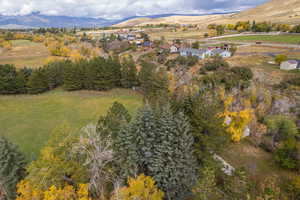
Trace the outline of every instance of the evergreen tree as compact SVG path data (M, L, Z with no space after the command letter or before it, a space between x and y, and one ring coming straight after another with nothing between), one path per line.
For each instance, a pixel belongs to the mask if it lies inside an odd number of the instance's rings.
M191 194L191 188L195 181L196 176L195 161L193 154L193 136L191 135L189 122L186 117L182 114L176 116L168 109L165 110L162 115L158 115L149 107L147 107L139 113L135 121L125 128L123 128L117 137L116 144L116 154L118 162L122 167L121 174L123 177L132 176L143 173L154 178L160 188L164 191L168 199L183 199L187 197Z
M0 192L1 190L1 186L3 187L2 189L5 193L6 199L11 200L15 199L16 191L16 185L25 175L25 166L26 164L24 156L19 152L16 146L9 142L4 138L0 136Z
M210 152L216 152L220 150L228 143L230 139L223 125L224 119L217 116L220 113L224 111L223 104L218 94L216 94L214 89L203 89L199 93L194 96L187 98L184 102L183 108L185 113L188 117L190 122L192 126L192 130L195 140L194 147L198 162L201 163Z
M131 88L138 85L137 75L137 71L136 66L132 57L127 58L129 59L124 59L123 64L122 62L122 67L121 74L122 72L121 79L121 83L122 87L127 88Z
M59 62L54 62L49 64L45 66L44 66L46 77L47 75L47 79L49 87L50 90L55 88L63 84L63 74L64 69L63 69L66 62L71 62L69 61L63 61Z
M84 64L82 60L81 61L74 63L66 63L66 65L64 71L64 76L63 85L64 89L69 91L76 90L80 90L84 88L84 71L82 65Z
M25 75L22 71L20 71L17 73L16 80L16 93L20 94L21 92L22 94L27 92L26 81L27 83Z
M0 94L13 94L17 93L16 82L16 78L17 74L16 69L13 65L0 65Z
M146 101L150 103L151 105L160 104L166 102L167 102L168 94L168 80L166 72L164 69L157 69L155 65L153 63L143 62L142 64L142 68L139 74L139 79L144 96Z
M130 122L131 118L131 117L128 111L122 104L118 102L114 102L112 107L109 110L106 115L107 116L101 116L98 121L97 128L97 132L107 135L111 135L112 139L114 139L116 138L118 133L122 127L122 126L126 125Z
M45 75L45 70L41 68L38 69L34 71L33 72L29 78L28 83L28 92L32 94L35 94L42 93L49 90L49 88L46 73Z

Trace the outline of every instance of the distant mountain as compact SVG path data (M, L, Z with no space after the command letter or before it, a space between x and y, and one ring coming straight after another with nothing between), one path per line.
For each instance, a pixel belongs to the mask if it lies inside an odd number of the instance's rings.
M43 15L39 13L31 13L33 14L25 15L21 16L21 15L12 16L8 16L0 15L0 27L4 28L6 27L10 28L21 27L31 28L46 27L55 27L59 28L66 27L92 27L97 26L95 27L109 26L115 23L114 22L114 21L101 18L94 18L80 17L58 16L51 16Z
M172 17L194 17L203 16L205 15L193 14L179 14L173 13L156 15L142 16L134 16L122 19L111 20L102 18L73 17L65 16L53 16L43 15L37 12L26 15L22 15L10 16L0 15L0 28L7 29L37 28L42 27L55 27L59 28L66 27L98 27L110 26L115 24L119 24L128 21L135 20L139 21L145 19L143 18L151 19L155 20L156 19ZM223 13L213 13L216 14L225 14ZM131 26L131 23L127 24ZM136 25L135 23L132 25Z

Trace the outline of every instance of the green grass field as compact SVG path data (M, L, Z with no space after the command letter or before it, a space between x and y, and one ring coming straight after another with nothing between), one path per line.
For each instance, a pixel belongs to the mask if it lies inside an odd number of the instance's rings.
M37 95L4 96L0 96L0 135L3 135L11 141L19 146L21 150L25 153L28 159L34 159L38 155L39 151L48 139L50 134L54 128L66 122L73 128L79 129L89 123L97 121L100 115L104 115L115 100L122 103L133 115L142 104L142 97L132 91L123 89L117 89L106 92L85 91L71 92L66 92L58 89L48 93Z
M233 41L252 42L260 41L263 42L278 43L295 44L299 44L300 42L300 36L298 35L261 35L255 36L257 35L253 35L249 36L238 36L225 38L219 39L222 40Z

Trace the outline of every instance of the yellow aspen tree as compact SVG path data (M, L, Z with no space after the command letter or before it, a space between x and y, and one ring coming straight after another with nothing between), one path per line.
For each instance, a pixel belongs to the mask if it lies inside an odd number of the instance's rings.
M163 192L156 187L155 182L152 177L146 176L144 174L140 174L136 179L132 178L129 178L128 183L128 187L124 187L120 189L119 194L120 199L123 200L136 200L134 199L143 200L162 200L164 196L164 192Z
M249 107L243 110L234 112L235 111L230 111L230 107L232 104L233 100L234 100L232 96L229 97L224 100L224 112L219 115L220 117L224 117L225 118L224 125L225 126L227 131L231 136L232 141L237 142L239 142L243 136L245 130L247 126L251 121L252 117L252 111ZM247 101L246 106L248 107L249 102L250 101Z

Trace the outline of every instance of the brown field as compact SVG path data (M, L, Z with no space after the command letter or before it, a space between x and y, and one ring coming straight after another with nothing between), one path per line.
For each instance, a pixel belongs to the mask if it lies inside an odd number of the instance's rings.
M153 40L157 40L161 39L162 35L166 40L183 39L202 39L204 35L205 32L197 30L193 30L183 31L179 30L175 32L175 31L168 30L166 31L162 30L160 31L150 32L149 35Z
M38 67L44 64L45 59L49 56L49 53L46 47L41 43L35 43L30 41L24 40L16 40L12 42L13 46L11 50L6 51L1 54L0 55L0 64L13 64L17 67L25 67L23 66L32 67Z

